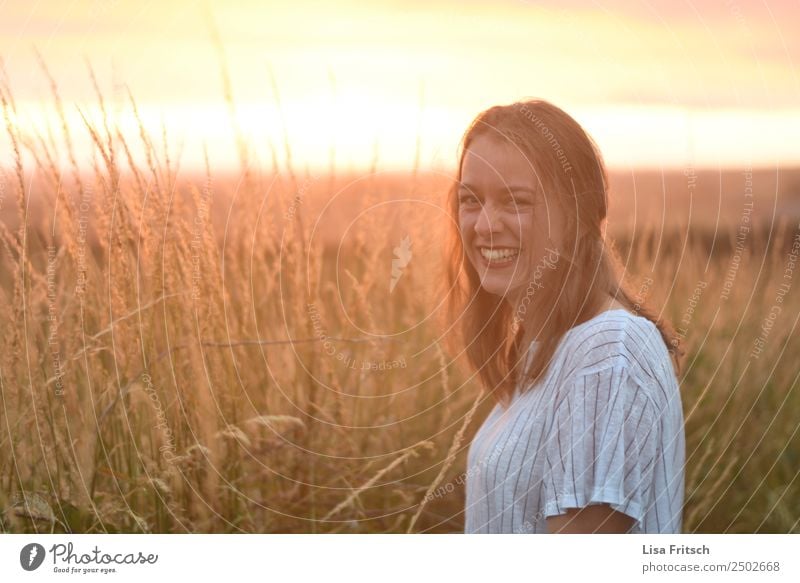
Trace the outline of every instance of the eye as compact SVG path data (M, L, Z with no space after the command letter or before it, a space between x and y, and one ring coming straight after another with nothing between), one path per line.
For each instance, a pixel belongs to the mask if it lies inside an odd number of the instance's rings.
M472 207L481 205L477 197L473 194L469 192L461 192L458 197L459 206Z
M516 197L510 196L505 199L505 204L510 208L518 211L525 210L529 210L533 205L533 201L529 197L521 196Z

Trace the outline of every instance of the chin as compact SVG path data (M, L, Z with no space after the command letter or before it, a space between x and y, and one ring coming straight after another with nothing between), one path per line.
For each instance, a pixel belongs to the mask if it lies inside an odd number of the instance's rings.
M484 280L481 287L488 293L500 297L511 297L515 292L515 287L511 285L511 282L507 281L488 281Z
M504 296L513 295L521 285L520 281L516 281L516 277L510 277L503 274L489 273L484 272L485 266L478 266L476 270L481 280L481 287L487 292L499 296Z

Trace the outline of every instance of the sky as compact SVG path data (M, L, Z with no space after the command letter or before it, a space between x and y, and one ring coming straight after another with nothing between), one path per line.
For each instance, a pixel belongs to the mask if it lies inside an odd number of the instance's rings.
M489 106L531 97L547 99L573 115L594 136L611 168L770 167L800 165L800 39L795 31L800 19L800 2L564 1L290 1L145 1L107 0L0 2L0 51L18 112L12 118L25 132L43 131L53 120L52 98L35 54L40 53L57 82L82 153L88 157L89 144L79 115L100 119L86 63L93 68L114 120L126 135L138 135L126 89L134 96L144 125L157 137L164 129L185 167L199 167L206 147L213 169L236 168L238 160L233 128L237 126L250 145L250 162L269 167L271 144L285 165L284 135L290 145L293 165L314 170L367 168L376 155L382 169L420 167L447 170L456 164L458 142L472 117ZM229 76L235 115L226 104L222 62ZM0 166L9 158L0 149Z

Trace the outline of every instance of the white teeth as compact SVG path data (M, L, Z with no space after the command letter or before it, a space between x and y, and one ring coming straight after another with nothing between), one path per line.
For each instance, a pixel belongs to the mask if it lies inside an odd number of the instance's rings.
M490 261L508 260L518 255L520 249L496 249L480 248L480 252L484 258Z

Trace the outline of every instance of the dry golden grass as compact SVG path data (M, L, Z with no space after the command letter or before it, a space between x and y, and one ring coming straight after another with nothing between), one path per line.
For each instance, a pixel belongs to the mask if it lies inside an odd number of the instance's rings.
M164 136L123 136L110 118L84 127L95 143L94 172L82 173L66 122L49 136L29 135L13 123L14 100L7 84L1 90L4 126L13 150L2 159L0 310L4 332L0 338L0 530L14 532L455 532L463 530L463 474L467 444L491 404L439 344L447 329L437 316L442 298L436 296L442 221L433 211L444 197L444 178L374 173L364 178L247 172L243 180L180 176ZM686 332L687 368L681 379L687 427L686 532L800 532L800 505L797 366L790 357L800 351L795 327L800 305L797 281L785 297L758 359L750 354L777 295L798 222L749 232L727 300L721 294L734 261L736 219L712 237L672 213L663 233L659 221L615 232L626 267L642 282L642 291L679 327L698 281L706 284ZM408 234L414 255L393 293L389 288L393 248ZM360 363L402 360L405 368L361 370ZM433 205L383 204L409 195ZM34 157L36 168L22 168L25 150ZM56 86L52 83L54 108L64 117ZM731 195L724 206L741 209L742 198ZM630 220L629 206L614 211Z

